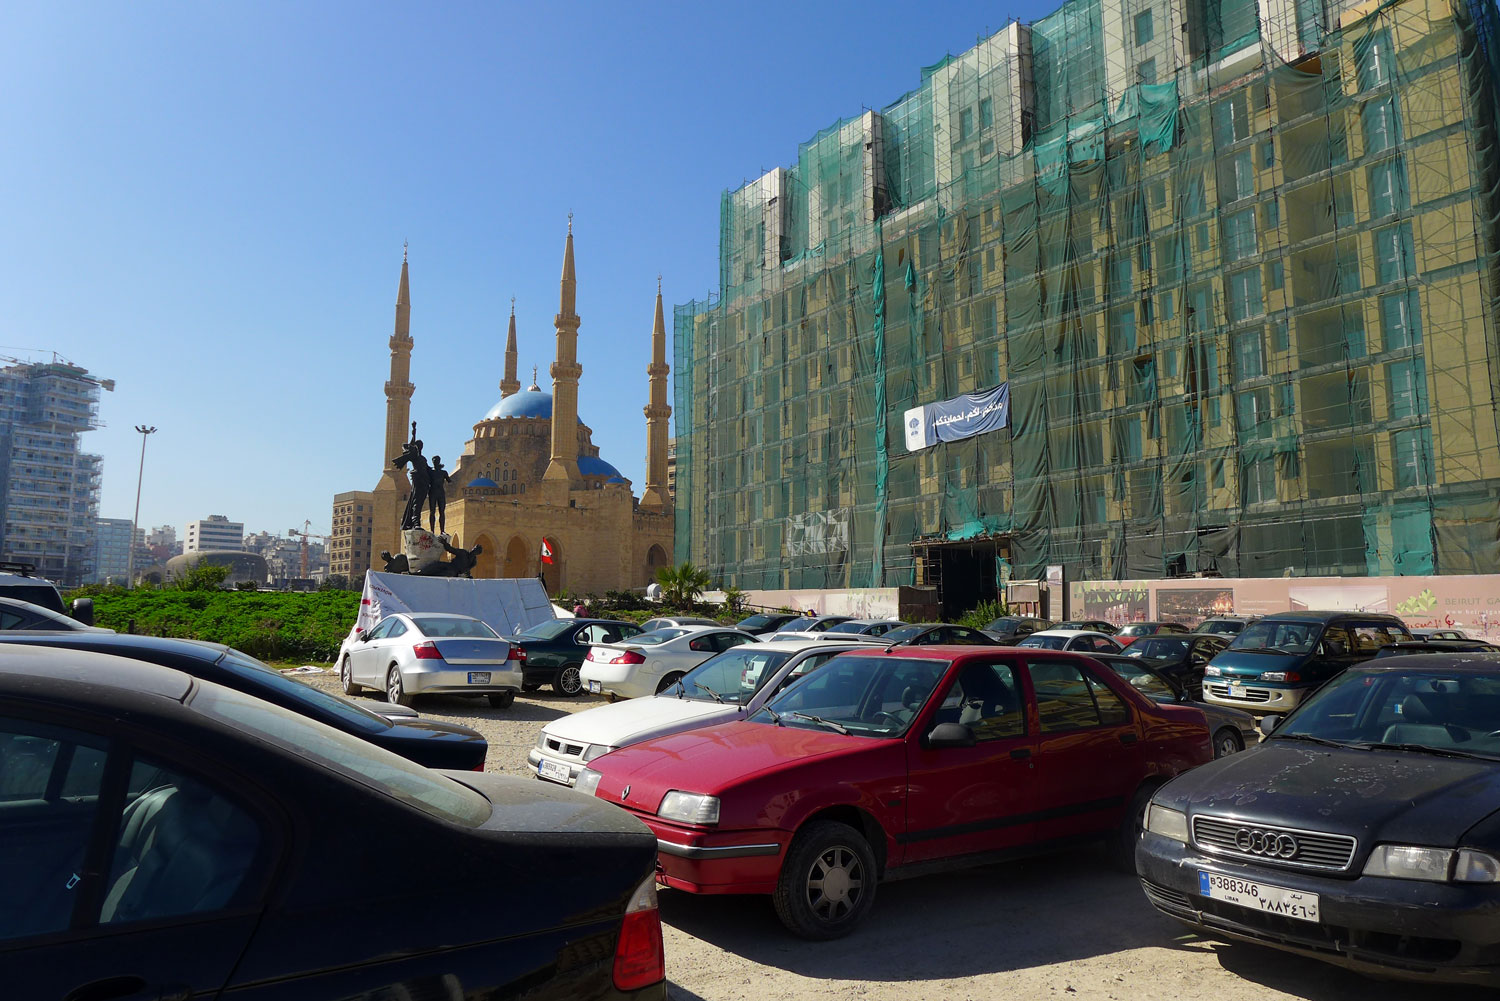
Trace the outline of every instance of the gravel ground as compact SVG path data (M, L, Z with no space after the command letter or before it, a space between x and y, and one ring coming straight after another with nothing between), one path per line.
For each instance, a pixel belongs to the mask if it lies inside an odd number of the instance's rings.
M1095 854L1054 857L881 885L870 919L849 938L829 943L805 943L784 933L767 899L751 897L696 897L667 889L660 896L673 1001L815 1001L850 998L884 1001L1039 999L1238 1001L1300 998L1309 1001L1416 1001L1442 995L1445 1001L1476 1001L1496 995L1471 989L1425 988L1372 980L1320 963L1257 946L1221 943L1201 938L1148 906L1134 879L1107 868ZM496 710L479 701L437 696L417 703L421 714L473 726L490 742L487 771L529 776L525 755L544 723L602 702L598 697L563 698L546 689L520 697L510 710ZM339 691L335 673L297 676L326 690Z

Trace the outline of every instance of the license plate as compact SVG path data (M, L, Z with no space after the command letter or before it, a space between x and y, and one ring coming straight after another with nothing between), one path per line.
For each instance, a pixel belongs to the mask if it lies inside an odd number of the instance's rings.
M1313 923L1320 922L1318 894L1292 890L1272 885L1204 872L1199 872L1200 895L1253 910Z
M546 779L567 784L570 777L569 768L563 764L545 759L539 762L538 771L540 777Z
M593 694L599 694L602 690L601 682L592 680L587 682L587 690Z
M468 672L468 683L472 685L486 685L490 684L491 672Z
M1229 696L1235 698L1245 698L1245 687L1241 684L1230 683L1229 688Z

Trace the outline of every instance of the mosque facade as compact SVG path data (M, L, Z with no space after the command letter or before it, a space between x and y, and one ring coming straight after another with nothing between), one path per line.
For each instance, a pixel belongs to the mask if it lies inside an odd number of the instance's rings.
M531 384L523 390L517 376L517 339L514 309L510 318L500 399L475 426L457 461L450 463L445 527L454 548L482 548L472 577L541 577L550 593L593 594L644 586L670 561L674 542L674 510L667 483L668 419L665 329L661 289L657 294L648 373L650 396L644 411L647 425L647 482L640 499L634 495L631 482L603 457L576 411L580 376L573 239L570 225L564 255L550 393L539 387L534 369ZM386 463L374 491L356 498L370 513L368 533L371 566L381 569L380 552L400 553L399 521L411 488L405 470L388 465L408 439L413 385L409 379L411 347L408 266L403 258L391 352L391 379L387 382ZM356 500L351 493L336 497L333 550L338 551L342 506ZM425 454L450 455L452 451L428 440Z

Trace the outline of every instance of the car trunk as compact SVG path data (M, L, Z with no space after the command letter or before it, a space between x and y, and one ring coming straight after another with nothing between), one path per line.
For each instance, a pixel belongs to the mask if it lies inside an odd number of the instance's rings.
M506 640L494 639L449 637L451 638L437 638L432 641L444 660L451 664L504 664L509 654L510 645Z

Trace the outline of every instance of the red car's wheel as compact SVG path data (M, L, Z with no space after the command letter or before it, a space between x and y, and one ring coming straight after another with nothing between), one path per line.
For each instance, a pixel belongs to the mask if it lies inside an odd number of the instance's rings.
M864 835L845 824L819 820L800 831L790 847L782 867L773 901L777 915L789 930L803 938L824 940L845 936L860 922L873 904L877 874L874 855Z

